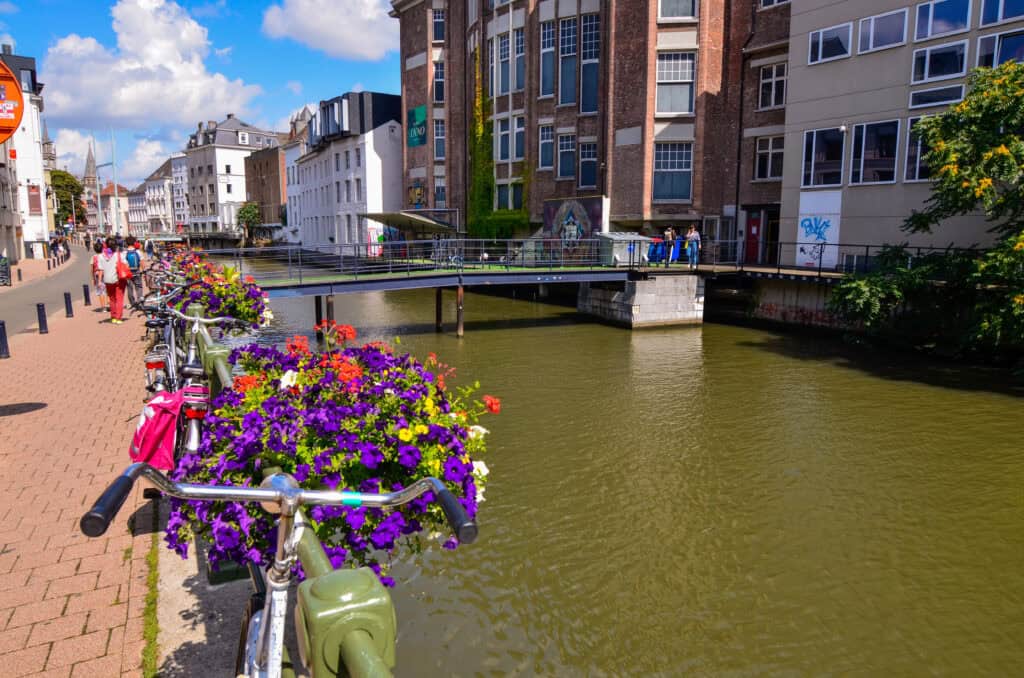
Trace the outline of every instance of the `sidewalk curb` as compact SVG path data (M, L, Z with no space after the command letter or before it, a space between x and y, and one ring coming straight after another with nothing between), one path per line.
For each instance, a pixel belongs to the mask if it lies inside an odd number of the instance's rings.
M79 256L73 250L68 259L62 264L48 271L43 275L21 283L8 286L0 286L0 296L7 292L18 290L31 286L35 283L45 280L58 274L64 271L67 266L74 263ZM14 263L11 267L12 283L16 277L15 269L18 265Z

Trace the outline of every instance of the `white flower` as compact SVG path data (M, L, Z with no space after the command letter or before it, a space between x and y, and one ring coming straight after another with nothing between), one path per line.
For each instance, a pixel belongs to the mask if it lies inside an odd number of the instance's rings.
M484 478L489 474L489 470L485 462L481 461L473 461L473 469L472 473L480 478Z
M383 390L386 395L394 395L395 393L395 391L394 390L390 388L387 388Z
M478 485L476 491L476 503L479 504L483 503L485 501L484 494L484 489L485 489L482 485Z
M287 370L282 376L280 380L280 388L282 390L293 387L297 383L298 373L292 370Z
M476 439L481 437L489 433L487 429L481 426L477 425L472 425L469 430L469 439Z

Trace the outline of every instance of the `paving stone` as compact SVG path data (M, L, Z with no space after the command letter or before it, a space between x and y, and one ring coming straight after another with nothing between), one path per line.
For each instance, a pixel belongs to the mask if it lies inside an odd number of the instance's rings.
M55 642L48 657L46 667L51 668L75 664L79 662L104 656L106 654L109 635L109 631L103 630ZM121 670L119 662L114 671L109 671L104 675L111 675Z
M31 627L31 633L25 646L31 646L55 641L82 635L88 618L88 613L83 612L64 616L48 622L38 623Z
M14 678L40 672L44 668L50 649L50 645L42 645L2 655L2 663L4 675Z

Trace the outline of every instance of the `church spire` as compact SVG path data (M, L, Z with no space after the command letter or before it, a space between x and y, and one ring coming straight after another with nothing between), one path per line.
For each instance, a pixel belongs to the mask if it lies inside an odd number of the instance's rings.
M92 145L90 144L87 155L83 177L87 184L94 183L97 176L97 170ZM92 182L89 181L91 178Z

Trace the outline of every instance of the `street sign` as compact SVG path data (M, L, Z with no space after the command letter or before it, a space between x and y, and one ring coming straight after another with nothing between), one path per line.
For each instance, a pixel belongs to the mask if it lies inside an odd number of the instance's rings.
M7 141L20 126L24 112L24 101L19 80L15 76L6 64L0 61L0 143ZM10 150L13 158L14 150Z

